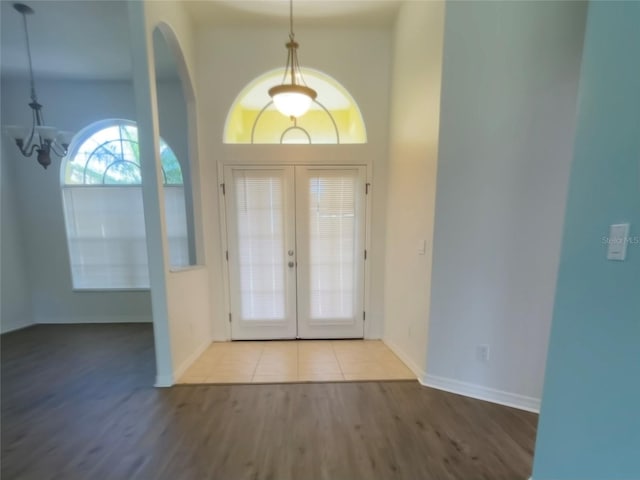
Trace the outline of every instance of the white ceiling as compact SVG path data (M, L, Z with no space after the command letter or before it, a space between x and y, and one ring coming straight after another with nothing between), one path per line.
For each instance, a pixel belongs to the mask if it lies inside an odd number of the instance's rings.
M28 0L24 2L35 10L35 14L28 16L34 71L38 78L106 79L128 79L132 75L126 2L118 0ZM331 26L390 26L395 18L401 0L294 0L294 17L296 25ZM288 25L289 4L287 0L198 0L182 0L183 4L197 26L239 26ZM13 9L13 1L0 0L1 33L0 66L4 76L26 75L27 65L21 15ZM160 69L170 70L170 58L162 59Z
M294 21L296 25L329 26L390 26L395 19L401 0L294 0L293 5ZM289 9L289 0L202 0L184 2L196 23L203 25L247 25L251 26L266 25L288 25Z

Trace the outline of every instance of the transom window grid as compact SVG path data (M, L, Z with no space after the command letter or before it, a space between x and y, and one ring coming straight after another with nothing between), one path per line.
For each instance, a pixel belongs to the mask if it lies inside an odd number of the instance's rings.
M141 185L140 159L137 128L133 122L120 120L115 123L89 133L74 151L69 154L65 170L64 185ZM177 157L164 140L160 139L160 152L163 181L164 185L183 185L183 180L180 165Z
M318 97L306 114L295 120L286 117L276 110L267 92L269 88L280 82L283 72L281 68L263 74L252 81L238 94L228 113L223 137L224 143L231 144L355 144L367 142L365 123L358 105L348 91L337 81L325 73L305 67L303 71L306 84L318 92Z

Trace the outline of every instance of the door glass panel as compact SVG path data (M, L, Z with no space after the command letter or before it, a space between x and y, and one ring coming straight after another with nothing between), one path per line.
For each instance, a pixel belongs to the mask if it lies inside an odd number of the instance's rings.
M357 179L353 174L338 172L312 173L309 179L309 257L310 315L311 319L339 319L354 317L356 233L356 189Z
M283 178L263 171L249 171L234 171L234 185L237 220L239 276L240 280L241 317L245 320L282 320L285 316L285 304L286 300L284 263L285 241L284 217L285 211Z

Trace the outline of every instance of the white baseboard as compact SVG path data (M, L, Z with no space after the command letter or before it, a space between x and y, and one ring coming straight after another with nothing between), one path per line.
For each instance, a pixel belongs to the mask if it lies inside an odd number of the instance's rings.
M383 343L389 347L395 355L399 357L416 376L419 381L424 378L426 374L425 370L416 363L407 355L403 351L397 344L387 339L382 339Z
M138 316L106 316L100 315L98 316L75 316L53 317L40 317L35 319L35 324L92 324L115 323L152 323L152 317L144 315Z
M178 367L174 369L174 373L173 378L176 380L180 378L186 371L204 352L211 344L211 340L205 340L201 345L196 348L193 353L186 358Z
M36 324L32 323L16 323L7 325L6 323L1 323L0 326L0 334L2 334L16 331L24 329L32 326Z
M419 377L421 385L445 391L495 403L535 413L539 413L540 407L540 399L495 389L480 385L460 381L448 378L427 374L422 377Z
M171 375L156 375L156 381L154 386L157 388L162 388L169 387L173 386L174 382L174 377Z

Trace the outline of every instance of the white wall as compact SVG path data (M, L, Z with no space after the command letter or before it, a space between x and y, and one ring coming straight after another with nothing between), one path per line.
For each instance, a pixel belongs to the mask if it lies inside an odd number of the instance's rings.
M0 208L1 212L0 237L0 333L25 327L33 324L31 309L29 287L27 275L27 262L24 246L23 226L20 221L21 215L16 191L14 157L6 152L12 145L6 142L4 136L1 140L0 179Z
M426 383L536 410L541 394L560 248L561 235L575 123L577 89L586 6L577 2L450 2L446 12L434 251ZM482 344L490 345L490 358L485 364L476 358L476 347Z
M15 285L11 285L11 280L3 281L3 324L8 303L5 298L18 299L28 297L29 308L23 306L18 310L32 315L30 320L34 323L129 322L150 321L149 292L73 292L60 190L60 161L56 159L46 171L33 158L24 159L13 145L5 144L3 159L3 182L12 186L14 197L13 205L3 202L2 223L3 236L14 229L23 236L14 238L15 247L2 261L2 275L15 279ZM122 118L135 119L132 85L127 82L65 81L40 79L37 84L39 98L44 107L45 118L48 123L65 130L77 131L91 123L107 118ZM28 79L2 79L2 125L19 124L30 125L30 110L28 106ZM28 285L21 276L20 270L29 280ZM12 322L10 315L6 322Z
M391 104L390 147L388 173L388 187L385 280L384 288L385 302L385 319L384 340L420 377L424 376L426 361L427 332L430 298L431 259L435 203L440 96L445 3L441 2L407 2L401 8L395 26ZM424 241L424 252L419 253Z
M233 162L288 163L293 161L336 163L370 163L372 167L372 233L368 260L371 273L370 302L365 329L367 337L380 338L383 326L384 241L385 233L386 178L391 30L380 28L322 28L296 27L296 37L300 44L299 57L302 66L320 70L336 79L350 92L360 107L367 129L368 143L363 145L310 145L302 146L258 145L226 145L222 143L225 118L235 98L246 85L264 72L283 67L286 59L285 43L287 36L286 28L240 27L236 28L200 27L197 38L197 83L199 87L199 127L207 141L207 155L203 165L202 175L208 187L203 198L203 208L208 209L205 217L209 253L219 258L221 235L217 210L219 203L218 193L214 187L220 183L216 170L217 163ZM213 285L215 308L214 336L218 339L227 339L229 334L222 273L225 264L221 263Z
M170 269L162 193L159 187L160 177L157 145L159 125L157 90L154 72L153 32L159 25L167 42L175 53L183 84L189 128L188 137L192 185L194 198L194 213L197 235L202 236L202 192L207 185L202 178L200 146L197 131L197 100L195 88L192 82L195 65L192 42L193 26L178 2L129 2L129 8L134 66L134 79L143 166L143 173L147 175L147 182L143 182L143 195L145 199L145 217L149 255L157 371L156 386L170 386L211 341L211 309L210 260L204 247L208 242L197 239L196 243L203 252L199 255L202 265L176 272Z

